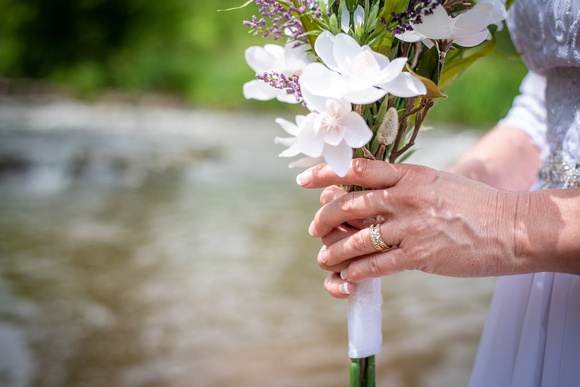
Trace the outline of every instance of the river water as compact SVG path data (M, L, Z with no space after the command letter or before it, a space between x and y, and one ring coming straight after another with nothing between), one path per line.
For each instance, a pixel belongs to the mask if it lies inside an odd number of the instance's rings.
M318 192L303 190L294 183L297 170L287 168L287 160L276 157L281 150L272 140L283 133L268 114L250 114L125 105L87 105L70 100L46 99L38 100L2 100L0 104L0 387L197 386L346 386L348 382L346 303L328 296L321 285L326 274L318 268L315 257L321 243L307 235L307 228L318 204ZM383 351L376 357L378 386L466 386L495 280L444 278L408 271L383 279ZM420 135L419 150L409 161L443 168L478 139L477 132L432 130Z

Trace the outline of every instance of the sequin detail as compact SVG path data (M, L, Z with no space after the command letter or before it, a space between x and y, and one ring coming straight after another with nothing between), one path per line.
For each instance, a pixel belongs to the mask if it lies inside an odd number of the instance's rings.
M558 150L541 162L538 175L543 182L542 188L580 188L580 164L571 164L565 161L562 151Z

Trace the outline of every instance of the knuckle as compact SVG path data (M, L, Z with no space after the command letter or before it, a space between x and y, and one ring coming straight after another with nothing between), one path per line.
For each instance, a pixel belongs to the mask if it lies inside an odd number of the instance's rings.
M358 178L365 176L367 174L367 170L368 164L365 159L360 158L356 158L352 161L351 166L351 171L353 175L353 177Z
M335 192L333 188L331 187L330 187L323 190L320 196L320 201L321 205L324 205L334 200L335 196Z
M350 240L350 247L354 250L358 252L363 252L367 250L367 237L366 239L362 232L358 232L355 234L353 234Z
M343 196L340 203L340 210L343 212L349 213L353 211L356 207L356 202L354 193L351 192Z
M417 218L410 219L406 222L408 222L408 233L412 235L422 235L427 231L429 231L430 227L427 221L422 217L415 217Z
M377 254L372 254L368 259L368 267L369 271L373 277L378 277L382 275L382 272Z
M420 189L411 190L407 193L406 198L407 202L411 207L416 209L425 208L433 208L433 209L438 207L439 198L437 194L432 189L418 188Z

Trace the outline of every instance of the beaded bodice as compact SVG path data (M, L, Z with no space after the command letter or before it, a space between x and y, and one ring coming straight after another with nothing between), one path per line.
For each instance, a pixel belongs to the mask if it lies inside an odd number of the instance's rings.
M580 187L580 0L515 0L509 12L508 23L515 46L522 55L522 59L532 71L546 76L547 142L549 147L541 163L539 176L545 186L556 187Z

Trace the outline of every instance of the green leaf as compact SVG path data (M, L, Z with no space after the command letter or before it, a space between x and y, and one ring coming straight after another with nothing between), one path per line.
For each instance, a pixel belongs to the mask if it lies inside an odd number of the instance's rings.
M359 1L357 0L345 0L346 2L347 8L351 15L355 12L359 4Z
M247 2L242 5L237 7L227 8L229 9L218 10L218 12L229 11L234 10L241 9L254 2L253 0L248 0Z
M365 31L365 33L369 33L372 31L374 31L377 24L378 18L379 6L379 2L376 2L372 7L366 16ZM367 12L366 10L365 8L365 12Z
M436 85L439 83L440 61L439 52L435 44L432 48L427 51L420 57L418 65L416 71L415 69L416 74L423 77L432 80Z
M383 98L381 105L377 114L376 120L376 124L379 126L382 121L385 115L388 108L388 103L389 99L385 97L386 98Z
M338 21L336 15L334 14L333 13L330 17L329 24L330 32L335 35L339 34L341 30L340 29L338 25Z
M372 35L368 37L366 42L364 43L370 46L374 46L380 39L384 38L384 37L387 32L388 31L384 30L378 31L376 28Z
M437 86L431 79L415 74L416 77L426 86L427 92L425 96L426 98L430 99L443 98L447 98L447 96L443 94Z

